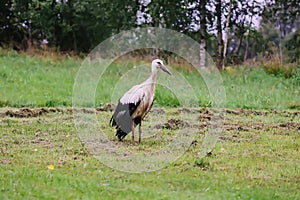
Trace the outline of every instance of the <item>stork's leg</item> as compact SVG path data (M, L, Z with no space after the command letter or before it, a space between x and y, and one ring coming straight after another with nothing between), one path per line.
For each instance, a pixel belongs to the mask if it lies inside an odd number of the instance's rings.
M139 144L141 141L141 135L142 131L141 124L140 122L139 129Z
M131 129L132 133L132 142L134 142L134 127L135 129L134 125L134 121L132 119L132 125Z

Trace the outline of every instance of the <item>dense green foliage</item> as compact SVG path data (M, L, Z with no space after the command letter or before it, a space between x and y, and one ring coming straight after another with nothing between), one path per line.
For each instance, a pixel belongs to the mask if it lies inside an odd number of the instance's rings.
M0 36L2 44L6 44L11 42L14 47L19 50L25 49L37 42L39 43L45 39L49 42L49 46L57 47L58 49L63 51L70 50L86 52L90 50L100 42L121 30L130 29L136 20L135 14L137 10L135 1L124 1L112 0L108 1L104 0L100 1L96 0L78 1L70 0L66 1L44 0L46 1L32 0L23 1L13 0L1 1L0 7L2 15L0 19Z
M216 1L212 0L202 1L195 0L175 1L160 1L154 0L150 1L134 0L88 0L84 1L72 0L28 0L24 1L16 0L5 0L0 2L0 46L10 46L17 50L25 50L30 47L39 48L41 43L48 41L47 46L62 51L88 52L104 40L121 31L139 27L161 27L175 30L190 36L200 43L200 35L206 42L206 48L213 57L222 57L220 53L224 50L222 35L226 28L224 19L229 20L228 26L229 30L227 50L227 63L240 63L250 58L255 58L261 56L267 51L273 54L281 52L294 63L299 57L299 43L298 34L294 31L299 29L299 1L286 1L280 0L263 2L255 0L249 1ZM264 29L264 24L271 24L271 28ZM263 19L257 28L259 16ZM219 5L218 9L214 9Z

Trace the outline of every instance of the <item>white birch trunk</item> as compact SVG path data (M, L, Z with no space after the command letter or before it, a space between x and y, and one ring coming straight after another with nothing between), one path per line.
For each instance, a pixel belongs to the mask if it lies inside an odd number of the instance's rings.
M223 60L222 67L223 71L225 68L225 64L227 56L227 51L228 41L229 31L230 19L232 11L232 1L230 1L228 15L226 21L225 35L224 42Z
M200 67L201 69L205 68L206 64L206 41L205 39L201 39L200 44Z

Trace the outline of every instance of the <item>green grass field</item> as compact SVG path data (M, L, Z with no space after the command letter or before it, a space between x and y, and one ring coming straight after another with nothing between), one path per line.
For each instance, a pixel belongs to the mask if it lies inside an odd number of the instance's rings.
M144 126L156 122L162 129L158 134L143 139L141 144L129 143L130 135L125 142L118 142L114 136L115 130L108 125L112 112L106 109L98 109L96 115L101 127L113 143L134 152L154 152L164 147L174 137L176 130L168 128L166 120L161 121L163 112L169 118L175 120L180 118L179 113L185 111L190 117L200 121L187 121L188 126L199 131L191 145L181 157L162 169L146 173L127 173L113 169L95 158L87 147L80 141L72 113L72 96L74 79L82 62L70 58L60 61L36 58L10 52L0 53L0 199L201 199L300 199L300 133L300 87L295 81L298 77L287 79L281 76L272 76L259 69L246 68L232 69L222 73L226 95L225 116L223 131L211 154L204 158L200 156L202 144L207 133L213 111L205 84L193 73L177 68L195 89L200 107L195 110L188 108L182 109L173 94L162 87L157 88L155 107L145 120ZM111 94L116 80L134 64L128 63L114 63L106 73L97 90L95 103L97 107L111 102ZM148 135L146 129L144 135Z
M0 56L0 106L20 107L25 106L42 107L65 106L69 107L72 106L72 97L74 80L82 62L70 58L60 61L56 61L30 57L9 52ZM288 109L300 107L300 84L294 84L293 78L288 79L278 76L267 75L263 70L259 70L248 68L221 73L222 74L226 95L226 102L225 107L230 108L265 109ZM119 78L137 63L115 63L109 67L102 77L97 90L95 101L95 105L99 106L105 103L111 102L112 91ZM183 74L195 90L199 100L199 106L206 107L211 105L211 101L208 96L206 85L196 73L189 73L177 67L177 71ZM162 106L178 106L178 102L172 93L166 93L164 88L158 86L156 94L156 103Z
M0 160L1 172L0 199L149 199L299 199L300 164L299 155L300 139L299 130L300 112L253 112L245 110L233 112L228 110L223 133L213 151L211 156L203 158L199 157L203 135L207 133L207 121L203 120L200 133L184 155L163 169L153 172L138 174L127 173L111 169L93 157L86 148L81 145L71 113L62 110L58 112L49 111L34 117L19 118L17 114L12 117L4 116L8 109L2 109L0 123L1 136L0 145L1 155ZM168 137L172 137L172 130L164 129L162 134L143 140L141 144L126 142L118 144L133 149L141 151L155 151L163 146ZM97 112L98 117L106 124L109 120L111 111ZM111 132L111 139L114 133L110 127L104 129ZM31 112L19 110L14 113L31 113ZM207 113L203 110L195 115ZM48 165L53 165L54 169L48 169ZM156 113L149 113L153 117ZM126 141L130 140L129 136Z

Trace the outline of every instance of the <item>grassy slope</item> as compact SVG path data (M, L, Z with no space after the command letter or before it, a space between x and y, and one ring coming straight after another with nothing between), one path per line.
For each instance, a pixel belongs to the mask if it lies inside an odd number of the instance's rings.
M0 56L0 78L1 95L0 104L16 107L23 106L43 106L66 105L70 105L72 94L72 87L76 73L80 64L81 63L70 59L68 59L62 62L46 60L10 53L9 55L4 55Z
M190 147L188 151L179 159L164 169L155 172L140 174L129 174L111 169L98 161L81 145L70 114L53 113L31 118L17 118L5 117L0 119L0 199L7 199L76 199L195 199L300 199L299 193L300 167L299 152L300 142L298 126L283 126L289 124L290 120L299 121L299 115L284 112L275 114L271 113L264 115L242 113L238 115L234 114L227 114L224 133L215 148L212 156L201 159L197 156L201 147L201 137L197 137L198 143ZM119 143L133 149L147 149L152 152L161 147L160 143L150 142L159 139L158 137L143 140L142 145L125 143ZM108 122L111 112L99 112L98 118ZM50 170L46 166L54 164L54 170ZM105 131L113 131L107 127Z
M67 59L63 61L52 61L29 57L12 53L0 55L0 106L9 106L13 107L28 106L72 106L72 94L74 79L81 63L72 59ZM270 76L261 70L252 70L244 71L232 70L222 74L226 91L227 102L225 107L232 108L269 109L288 109L294 107L299 107L300 97L300 86L292 85L292 79L286 79L279 77ZM111 101L111 93L117 80L133 65L129 63L122 64L118 63L111 66L105 73L97 89L95 104L98 106ZM209 106L210 102L205 84L201 80L195 73L190 73L182 72L185 77L195 89L201 106ZM158 86L157 95L157 104L172 106L179 104L174 99L174 95L171 93L166 94L166 90Z

